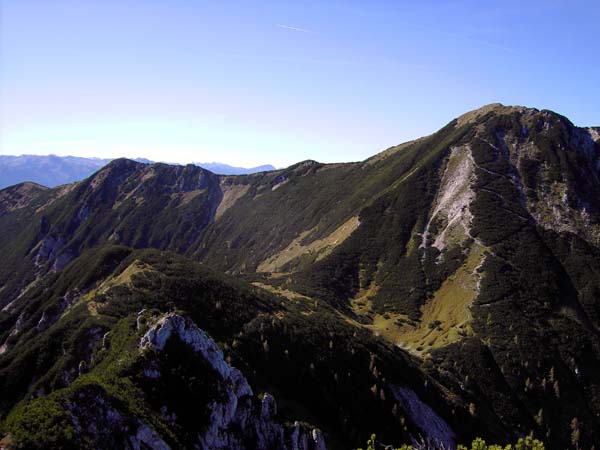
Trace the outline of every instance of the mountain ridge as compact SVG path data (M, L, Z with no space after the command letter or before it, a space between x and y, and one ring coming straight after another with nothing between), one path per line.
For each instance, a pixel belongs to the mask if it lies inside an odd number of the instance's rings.
M200 263L276 298L289 308L299 308L290 324L275 310L264 313L266 323L281 324L258 331L244 358L259 378L286 365L286 349L275 344L293 330L314 330L295 343L294 354L325 353L340 346L337 340L310 327L311 320L322 320L363 342L373 342L373 357L412 361L406 384L463 441L479 435L505 443L532 432L556 449L569 445L576 425L581 446L598 442L600 347L600 180L600 142L596 127L576 128L568 119L550 111L491 104L462 116L432 135L396 146L361 162L333 164L304 161L280 170L240 176L220 176L194 166L145 165L124 159L114 161L85 180L60 189L38 190L0 215L0 246L5 262L0 273L0 339L6 356L0 355L0 380L7 364L14 364L21 333L20 317L40 321L44 310L34 306L36 298L44 299L42 285L81 265L91 249L117 245L136 253L152 247L154 261L170 258L168 251L189 259L168 269L183 283L177 267ZM410 417L410 395L402 397L393 381L380 375L380 363L372 363L361 384L381 401L380 425L370 421L342 395L335 400L346 406L342 415L327 409L339 422L315 418L332 444L357 445L373 432L396 440L426 432L419 416ZM276 396L281 391L293 417L308 409L313 420L319 400L296 398L292 387L313 374L311 367L301 374L286 373L274 384L258 383ZM175 295L163 288L156 299L145 289L139 307ZM339 377L350 354L340 350L340 360L325 365ZM399 422L398 412L410 426L398 436L390 424ZM322 373L317 379L326 386L325 397L338 391ZM114 305L131 297L129 290L114 290ZM418 386L426 379L435 392ZM103 275L96 275L96 284L108 283ZM163 277L148 278L149 287ZM387 363L385 373L398 373ZM265 353L266 359L247 356ZM0 191L5 197L16 189ZM158 302L161 313L169 310ZM135 273L146 270L131 266Z
M113 160L108 158L92 158L68 156L62 157L54 155L41 156L37 155L22 155L18 156L6 155L0 155L0 189L24 182L35 182L43 186L52 187L79 181L89 176ZM218 173L229 174L248 174L262 171L275 170L272 165L265 165L249 168L236 167L221 163L193 163L196 165ZM149 164L154 162L144 158L135 158L134 161Z

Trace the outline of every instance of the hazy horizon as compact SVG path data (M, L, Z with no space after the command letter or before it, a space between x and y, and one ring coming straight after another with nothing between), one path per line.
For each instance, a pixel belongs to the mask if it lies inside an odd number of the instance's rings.
M158 161L148 159L141 156L121 156L112 158L110 157L84 156L68 154L64 155L59 155L54 153L40 154L8 154L0 153L0 157L4 156L17 158L26 157L47 157L70 158L80 158L90 160L107 161L111 161L115 159L124 158L135 160L144 160L150 163L160 163L176 165L195 164L220 165L228 166L234 168L253 168L265 166L271 166L273 165L267 162L250 167L235 166L217 161L194 161L179 163L181 162L168 161L164 160Z
M460 114L490 103L515 104L557 111L581 126L600 126L600 94L596 87L600 74L600 63L593 56L592 45L600 39L599 12L593 2L536 1L491 5L473 1L413 3L309 2L172 2L112 1L24 1L0 3L0 154L49 154L104 158L127 157L179 163L213 161L247 168L268 163L280 168L307 159L329 162L360 161L393 145L432 133Z

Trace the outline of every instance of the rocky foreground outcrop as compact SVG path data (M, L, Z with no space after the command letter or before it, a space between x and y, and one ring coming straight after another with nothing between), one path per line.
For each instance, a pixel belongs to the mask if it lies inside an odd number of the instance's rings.
M177 340L190 347L197 356L206 362L215 379L214 396L207 404L197 406L208 412L206 421L197 437L197 448L214 450L221 449L237 449L254 448L258 450L264 449L301 450L326 450L325 441L320 431L297 422L293 424L283 424L278 420L276 400L272 395L265 393L260 398L254 394L247 380L239 370L226 362L222 352L209 335L199 328L189 319L173 313L163 316L155 322L141 338L140 345L142 352L151 353L155 356L148 358L143 374L150 379L159 379L162 375L155 359L165 348L170 340ZM161 441L144 442L151 448L163 449ZM152 446L151 442L156 442L157 446Z
M133 351L120 352L111 370L122 371L121 383L114 384L92 373L82 376L68 388L49 398L40 397L23 411L18 421L10 423L13 431L1 436L0 448L112 449L155 450L187 449L208 450L327 450L324 437L320 430L301 422L284 422L278 413L275 399L269 392L257 396L241 371L229 364L213 339L190 319L173 313L154 316L144 310L138 314L136 334L143 333ZM36 427L37 414L42 414L47 421L61 425L46 432ZM110 335L103 340L103 351L112 345Z

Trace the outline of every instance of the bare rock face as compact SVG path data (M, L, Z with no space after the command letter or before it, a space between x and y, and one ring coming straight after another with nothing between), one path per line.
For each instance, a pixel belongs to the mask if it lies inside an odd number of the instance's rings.
M50 235L43 238L38 245L34 260L34 264L39 268L48 261L53 261L52 270L56 271L60 271L74 259L76 255L75 255L69 250L65 248L67 241L65 237L55 237Z
M208 412L208 421L200 426L203 431L198 434L196 445L200 448L214 450L223 449L240 450L251 447L260 450L276 449L289 450L326 450L324 436L319 430L310 428L297 422L291 427L282 424L278 417L275 398L266 392L261 398L256 397L247 380L239 370L226 362L222 352L209 335L199 328L190 320L179 315L171 313L163 316L153 324L141 338L139 346L143 352L154 351L159 353L164 350L169 340L174 338L189 346L200 357L206 361L218 379L218 390L222 393L205 405L198 405L198 409L204 407ZM158 367L151 359L144 371L145 376L151 379L157 379L162 376Z
M390 387L396 399L412 420L421 429L421 438L426 441L430 448L454 448L457 439L456 435L448 424L426 404L420 400L416 393L410 389L406 387L391 385Z
M66 406L70 414L74 418L75 430L79 434L92 442L96 442L99 448L131 448L137 450L170 450L171 448L150 426L143 421L124 412L121 405L111 399L103 389L96 386L87 386L76 393ZM90 405L95 405L91 409Z
M194 323L187 319L175 314L168 314L158 321L142 338L140 344L140 348L152 348L159 351L163 349L166 343L172 336L176 336L183 342L192 347L194 351L202 355L227 384L233 386L233 392L237 398L252 395L252 390L239 370L228 365L223 358L223 354L214 341L203 331L196 327Z
M14 343L14 341L21 331L26 320L24 313L20 313L16 322L8 336L0 347L0 355L4 354L7 351L11 348Z
M208 450L242 450L250 448L260 450L326 450L325 439L319 430L296 421L293 426L285 424L279 416L275 398L267 393L257 397L243 374L226 362L222 352L212 338L192 321L177 314L167 314L155 320L142 312L138 317L149 318L150 326L142 324L146 330L139 342L139 364L133 372L131 380L147 399L145 412L141 414L104 386L94 383L85 383L74 388L73 392L61 400L67 420L73 427L79 443L85 442L98 449L127 448L138 450L167 450L185 448ZM196 358L193 374L197 379L211 379L209 395L191 403L192 411L182 417L169 406L188 402L184 395L194 393L186 383L180 384L169 404L162 404L152 395L158 385L170 389L170 374L181 370L185 363ZM79 377L84 376L89 364L82 360L79 365ZM184 422L192 431L181 439L181 432ZM168 384L159 385L164 378ZM97 333L98 342L103 334Z

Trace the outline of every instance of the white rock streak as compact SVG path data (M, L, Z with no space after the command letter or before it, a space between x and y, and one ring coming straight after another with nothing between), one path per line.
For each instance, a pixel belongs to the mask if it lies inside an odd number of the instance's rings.
M175 336L204 358L221 378L219 385L223 394L206 406L210 412L210 417L206 426L198 437L199 448L207 450L243 450L248 442L254 442L254 448L261 450L276 448L283 450L326 450L325 443L322 433L315 429L310 430L296 423L292 429L286 428L277 421L277 406L273 396L266 393L259 403L246 379L238 369L229 365L225 360L222 352L209 335L199 328L190 320L173 313L164 316L154 323L141 339L140 346L142 350L150 349L161 352L170 338ZM144 372L147 377L154 379L160 377L160 373L154 365Z

